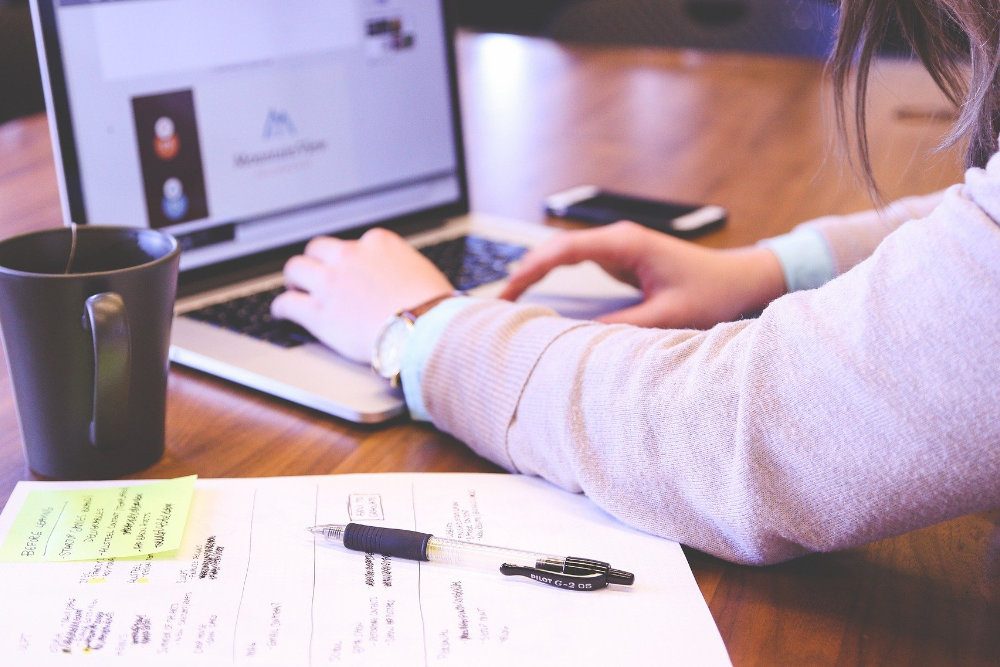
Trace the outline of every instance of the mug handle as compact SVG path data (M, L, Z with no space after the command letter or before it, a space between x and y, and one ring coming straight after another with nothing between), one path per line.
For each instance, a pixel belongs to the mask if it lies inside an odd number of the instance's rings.
M111 447L125 435L131 361L130 331L125 303L119 294L112 292L94 294L86 300L82 326L91 334L94 361L93 412L89 432L91 445L100 448Z

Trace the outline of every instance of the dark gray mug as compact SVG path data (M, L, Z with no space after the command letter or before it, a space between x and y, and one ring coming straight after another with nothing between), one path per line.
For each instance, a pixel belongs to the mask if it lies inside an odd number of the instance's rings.
M168 234L148 229L88 226L56 229L26 234L0 242L0 326L17 404L28 467L44 476L62 479L95 479L116 477L147 467L161 458L164 448L165 406L169 343L180 251L177 242Z

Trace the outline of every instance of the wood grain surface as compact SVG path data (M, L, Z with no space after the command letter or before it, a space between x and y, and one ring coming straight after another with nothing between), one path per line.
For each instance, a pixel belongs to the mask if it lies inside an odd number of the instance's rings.
M648 49L576 47L509 35L465 34L459 38L460 76L473 210L542 223L541 198L569 186L588 182L645 195L721 204L731 210L730 224L700 241L711 247L733 247L783 232L806 218L870 208L869 200L844 167L834 146L822 66L814 61ZM851 551L806 557L780 566L758 569L735 566L687 549L696 576L735 664L999 664L1000 656L1000 540L996 513L965 517ZM167 455L137 477L169 477L193 473L209 478L398 471L498 471L456 441L428 426L400 422L377 428L358 427L176 366L170 375ZM952 113L916 64L888 61L879 68L871 99L871 141L874 161L886 198L931 191L959 181L962 175L956 150L933 154ZM0 126L0 237L60 224L59 201L46 119L38 116ZM0 502L5 501L17 481L34 477L25 467L12 393L6 372L0 378Z

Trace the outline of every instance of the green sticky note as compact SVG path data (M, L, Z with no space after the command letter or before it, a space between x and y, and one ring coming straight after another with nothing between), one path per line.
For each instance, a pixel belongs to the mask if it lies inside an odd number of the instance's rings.
M0 549L0 560L24 562L59 562L133 557L175 550L179 547L188 515L197 476L123 486L43 490L34 490L28 493Z

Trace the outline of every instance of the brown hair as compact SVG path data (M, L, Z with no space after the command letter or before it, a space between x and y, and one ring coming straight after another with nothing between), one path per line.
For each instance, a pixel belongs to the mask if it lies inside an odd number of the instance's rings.
M829 60L829 69L833 80L837 127L845 146L853 145L863 180L877 200L878 192L872 173L865 119L866 95L871 64L892 22L897 24L905 40L922 62L937 85L958 109L958 118L942 146L950 146L961 140L967 140L966 166L982 166L997 149L1000 130L1000 3L996 0L842 0L836 46ZM849 140L849 113L847 100L853 82L853 120L857 141Z

